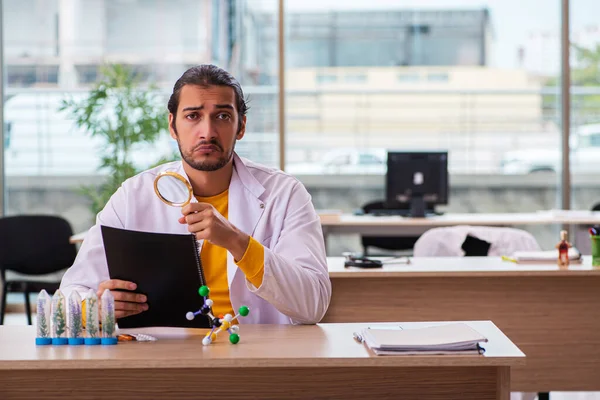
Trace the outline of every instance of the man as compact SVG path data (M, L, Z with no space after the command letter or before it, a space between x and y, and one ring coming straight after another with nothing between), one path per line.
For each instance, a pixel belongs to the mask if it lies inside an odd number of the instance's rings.
M191 232L204 241L201 258L207 284L211 289L214 315L231 313L241 305L247 305L253 310L241 323L285 323L311 324L320 321L329 306L331 289L320 222L307 191L299 181L281 171L260 165L239 157L234 151L236 141L242 139L245 133L247 108L240 84L228 72L211 65L201 65L188 69L176 83L168 103L170 134L178 143L182 161L162 165L126 180L98 215L96 225L90 229L73 265L64 275L61 285L62 291L97 289L99 297L105 289L114 290L116 317L122 318L148 310L145 296L130 292L136 288L136 283L110 279L105 258L100 226L105 225L125 229L178 234ZM188 179L198 201L181 208L166 206L153 192L153 182L158 173L166 170L175 171Z

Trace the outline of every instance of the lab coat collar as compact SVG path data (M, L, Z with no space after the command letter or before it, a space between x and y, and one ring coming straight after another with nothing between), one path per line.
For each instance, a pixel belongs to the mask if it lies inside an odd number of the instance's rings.
M241 157L239 157L234 151L233 160L234 167L229 189L231 190L232 186L238 181L258 200L265 191L264 186L254 177L245 164ZM190 181L183 167L183 161L179 161L177 168L177 172L188 180L188 182Z

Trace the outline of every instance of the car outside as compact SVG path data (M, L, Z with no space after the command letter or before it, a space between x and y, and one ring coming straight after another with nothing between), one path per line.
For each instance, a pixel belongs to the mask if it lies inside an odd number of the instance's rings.
M506 153L501 163L500 167L503 174L513 175L518 174L528 174L546 172L550 172L555 173L561 170L562 157L560 148L554 149L534 149L514 151ZM590 124L588 125L583 125L573 130L570 142L571 151L570 164L571 171L577 173L598 173L600 165L600 124Z
M337 149L325 153L320 160L312 163L289 163L286 167L286 172L295 175L382 175L386 173L387 154L384 149Z

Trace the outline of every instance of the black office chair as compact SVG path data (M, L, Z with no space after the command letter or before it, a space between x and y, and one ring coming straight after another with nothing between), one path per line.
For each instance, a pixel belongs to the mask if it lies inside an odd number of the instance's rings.
M419 236L401 236L395 237L385 236L379 237L375 236L361 236L361 241L363 248L363 256L369 256L369 247L374 247L385 250L399 251L408 250L412 250ZM372 214L378 210L384 210L385 206L383 201L373 201L362 206L362 210L364 214ZM409 208L407 204L406 209L408 215Z
M24 293L28 325L32 324L31 310L29 298L29 294L38 292L44 289L51 295L59 288L60 281L41 281L30 278L60 271L69 267L73 264L76 256L76 246L68 242L73 233L70 224L63 218L56 216L28 215L0 218L0 276L3 283L2 298L0 310L0 324L3 324L8 292L20 292ZM13 271L21 275L19 278L7 280L6 271Z

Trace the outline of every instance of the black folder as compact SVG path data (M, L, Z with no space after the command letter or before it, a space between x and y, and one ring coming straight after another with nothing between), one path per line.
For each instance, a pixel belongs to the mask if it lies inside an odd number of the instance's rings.
M135 231L101 226L106 258L111 279L120 279L137 283L136 293L141 293L147 296L148 310L136 315L118 319L119 328L133 328L154 326L173 327L209 328L208 318L200 314L191 321L187 320L186 312L199 310L204 302L197 289L205 282L195 237L191 234L169 234Z

